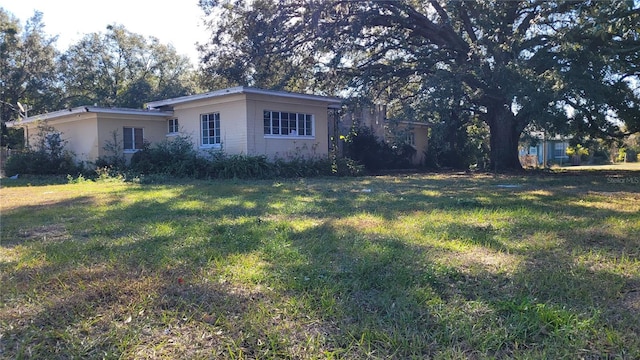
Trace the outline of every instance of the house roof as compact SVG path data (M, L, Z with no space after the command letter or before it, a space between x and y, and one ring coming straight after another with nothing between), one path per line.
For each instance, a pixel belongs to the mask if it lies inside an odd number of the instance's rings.
M555 141L567 141L573 139L573 135L572 135L550 134L543 131L531 131L527 134L532 137L540 140Z
M109 114L132 115L140 115L154 117L164 117L171 116L173 112L167 111L120 108L107 108L92 106L78 106L80 107L71 108L32 116L19 120L8 122L6 123L8 127L11 127L23 125L39 121L49 120L53 120L74 114L83 113L98 113Z
M147 107L156 109L170 107L175 105L193 101L226 96L234 94L253 94L275 96L283 97L293 99L317 101L326 103L329 108L340 108L342 101L340 98L306 94L281 91L267 90L255 88L239 86L200 94L192 95L169 99L155 101L147 103Z

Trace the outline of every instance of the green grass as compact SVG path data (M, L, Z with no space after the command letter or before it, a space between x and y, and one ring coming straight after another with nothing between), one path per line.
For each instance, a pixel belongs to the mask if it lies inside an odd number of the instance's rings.
M60 184L41 179L4 180L0 193L1 229L0 251L0 358L158 358L299 359L640 358L640 173L576 173L534 176L422 175L270 181L184 181L156 186L106 181Z

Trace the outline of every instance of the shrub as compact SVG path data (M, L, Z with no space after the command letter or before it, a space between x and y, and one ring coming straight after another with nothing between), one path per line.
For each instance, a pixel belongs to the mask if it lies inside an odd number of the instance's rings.
M188 137L178 136L174 138L152 145L145 143L143 149L137 152L132 156L131 163L131 170L141 174L166 174L175 177L199 177L205 167L206 160L198 156L197 152L193 147L191 140Z
M142 150L135 153L128 168L114 166L110 165L98 167L96 171L99 176L107 176L111 178L119 177L143 183L150 183L163 182L171 178L256 179L283 178L324 176L350 176L361 175L365 168L356 161L349 159L340 159L332 161L328 158L294 158L286 160L280 159L271 160L263 155L249 155L239 154L229 155L219 150L210 151L207 155L201 155L193 147L192 141L187 137L178 136L154 145L145 144ZM106 160L114 160L119 158L117 151Z
M113 171L120 171L126 169L126 163L123 148L122 141L119 140L120 138L117 131L113 131L111 139L106 141L103 150L105 150L106 155L100 156L94 163L95 169L103 169L107 168Z
M411 167L411 157L415 154L415 150L411 146L399 145L391 145L378 139L368 127L361 127L352 129L351 133L341 138L345 141L345 150L347 157L356 161L364 166L368 171L376 171L386 169L395 169Z
M59 175L75 174L83 172L83 168L82 164L76 164L72 153L64 148L67 142L62 138L62 134L44 123L38 126L38 134L35 142L35 146L13 155L7 159L4 165L5 174Z
M55 157L43 151L25 150L25 151L11 155L6 161L4 165L4 171L6 175L21 174L44 175L60 175L75 174L83 172L83 166L75 164L71 153L65 151Z
M341 176L361 176L365 174L365 169L363 165L352 159L348 158L338 158L332 165L332 175Z
M273 165L269 163L266 156L233 155L229 155L219 152L212 159L208 167L208 175L211 177L229 179L235 178L242 179L263 179L273 177L274 173L273 169Z
M621 148L618 150L618 154L615 161L619 162L635 162L638 158L638 154L633 149L627 148Z

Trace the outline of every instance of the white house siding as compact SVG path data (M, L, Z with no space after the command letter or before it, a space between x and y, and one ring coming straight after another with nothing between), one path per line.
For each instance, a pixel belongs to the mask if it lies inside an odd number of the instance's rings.
M160 117L139 116L123 114L98 113L98 117L97 136L94 136L99 144L98 152L98 156L109 156L114 155L105 152L105 146L114 140L113 135L115 131L121 148L123 144L123 127L138 128L143 128L143 139L150 143L157 143L166 139L167 127L167 119ZM130 160L132 154L128 152L125 156L127 160ZM94 161L98 157L93 157Z
M247 114L244 105L244 94L236 94L218 98L213 101L210 99L204 99L187 103L174 105L174 118L178 119L180 134L191 138L196 149L200 149L204 152L212 148L201 147L201 127L200 118L202 114L216 113L220 113L220 127L222 148L226 153L235 154L247 154Z
M28 144L32 146L36 145L38 140L38 125L43 124L52 127L57 131L62 133L62 139L66 141L65 149L73 153L76 161L88 163L94 162L100 156L110 155L104 149L108 142L113 142L113 132L117 132L117 140L122 147L123 137L123 127L143 128L144 139L151 143L156 143L166 138L166 121L164 117L127 114L116 114L101 112L75 112L65 115L57 115L50 119L44 114L40 120L35 116L34 120L19 126L25 127L25 134L28 138Z
M81 114L72 114L54 121L43 120L35 121L23 125L28 144L32 147L37 145L40 140L38 127L41 125L51 126L58 132L62 133L61 138L66 142L65 149L73 153L77 161L85 162L94 160L98 156L99 148L97 140L97 119L96 114L90 113L85 113Z
M271 158L279 158L287 160L300 157L328 157L328 115L327 104L314 101L256 94L247 94L248 132L248 154L264 154ZM284 136L280 137L272 136L265 136L264 129L263 115L265 110L272 111L311 114L314 119L314 138L300 138Z

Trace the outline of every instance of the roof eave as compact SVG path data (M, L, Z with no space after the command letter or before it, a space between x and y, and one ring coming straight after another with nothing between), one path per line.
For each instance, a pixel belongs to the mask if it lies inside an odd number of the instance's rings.
M282 91L266 90L255 88L239 86L205 93L201 94L191 95L175 98L156 101L147 103L147 108L159 108L172 106L189 102L224 96L235 94L253 94L274 96L278 96L297 99L306 100L318 101L326 103L328 107L335 108L339 108L342 103L342 99L338 98L315 95L288 92Z
M171 116L174 112L167 111L135 109L119 108L104 108L93 106L80 106L78 107L55 111L28 117L20 120L11 121L5 124L9 127L13 127L30 124L39 121L52 120L73 114L86 113L120 114L121 115L139 115L165 117Z

